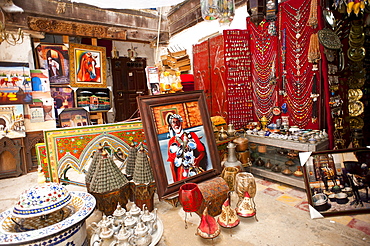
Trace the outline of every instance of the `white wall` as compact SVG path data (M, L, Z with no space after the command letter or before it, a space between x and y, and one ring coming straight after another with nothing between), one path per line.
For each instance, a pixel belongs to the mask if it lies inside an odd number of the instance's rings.
M22 44L18 44L14 46L10 45L5 41L3 41L0 45L0 61L5 62L14 62L29 63L30 69L34 69L34 63L30 36L25 34L24 39Z
M138 53L138 57L146 58L148 67L149 66L153 66L154 64L154 55L153 48L150 47L150 44L137 43L133 42L113 41L113 47L115 46L117 50L118 52L119 50L119 56L123 57L127 57L129 55L128 54L127 50L133 48L137 47L136 52Z

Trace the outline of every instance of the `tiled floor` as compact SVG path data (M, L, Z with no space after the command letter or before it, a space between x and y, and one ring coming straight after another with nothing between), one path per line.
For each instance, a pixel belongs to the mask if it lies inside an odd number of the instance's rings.
M254 217L248 218L240 218L240 224L232 230L221 228L221 234L213 240L203 239L195 234L201 218L195 214L187 217L189 228L184 230L184 223L185 213L180 206L174 207L168 203L160 200L155 196L155 206L158 210L158 215L163 223L164 231L158 246L214 245L219 246L241 245L246 246L264 245L275 246L307 246L316 245L335 246L342 245L361 246L370 245L370 214L365 214L338 216L319 219L311 219L305 190L300 189L255 177L257 185L257 192L255 198L258 222ZM0 212L13 206L18 199L21 192L37 183L37 173L31 173L20 177L9 179L0 179ZM93 221L98 222L101 218L101 213L97 211L87 220L88 224ZM68 190L79 190L83 187L67 185ZM236 206L237 195L233 194L232 208Z
M256 178L256 181L258 185L258 189L263 191L263 193L273 197L278 201L293 207L299 209L309 212L307 197L305 190L295 188L287 185L274 183L274 182ZM358 230L370 235L370 214L360 214L358 215L345 215L333 217L327 217L324 219L328 219L334 222L339 223Z

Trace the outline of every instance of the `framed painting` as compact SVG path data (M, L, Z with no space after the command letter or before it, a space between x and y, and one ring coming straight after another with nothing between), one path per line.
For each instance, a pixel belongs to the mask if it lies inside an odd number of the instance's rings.
M89 111L93 112L97 112L102 111L102 112L110 110L111 106L111 102L110 91L108 88L80 88L76 90L76 97L75 95L76 103L77 107L85 107L89 108Z
M106 88L106 51L105 47L86 45L80 44L70 43L69 51L70 65L70 86L75 87L91 87Z
M0 62L0 105L5 104L32 104L32 86L31 82L30 71L28 63Z
M0 105L0 139L4 137L13 138L22 138L26 136L26 131L24 121L24 106L21 104L16 104L14 105ZM6 146L2 146L2 148L4 147Z
M63 109L59 114L59 127L63 128L68 127L77 127L90 125L89 120L89 112L83 108L66 108L68 109Z
M218 152L211 125L211 121L207 109L204 92L201 91L188 92L137 97L140 112L147 143L150 161L157 185L157 191L160 198L165 198L177 195L179 189L181 185L187 182L193 182L198 183L217 176L221 171L221 167Z
M68 87L51 87L50 89L51 95L54 100L54 105L56 109L74 108L74 92L72 88Z
M370 184L370 148L355 148L351 149L334 150L315 152L304 152L300 153L300 160L303 167L305 184L307 194L311 217L316 218L341 215L346 214L370 213L370 201L368 191Z
M62 85L65 84L69 84L70 80L69 61L68 47L62 44L40 44L36 47L37 61L37 67L40 69L46 69L48 72L50 84L54 85L58 84Z

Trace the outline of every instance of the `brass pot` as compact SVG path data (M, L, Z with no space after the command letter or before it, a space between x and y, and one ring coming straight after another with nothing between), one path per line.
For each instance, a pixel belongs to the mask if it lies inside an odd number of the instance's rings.
M243 164L245 164L249 162L250 160L250 152L248 151L244 151L246 152L238 152L237 154L239 161Z
M239 137L233 140L233 142L237 144L236 149L237 152L243 152L247 150L248 148L248 142L249 142L247 138L241 137Z

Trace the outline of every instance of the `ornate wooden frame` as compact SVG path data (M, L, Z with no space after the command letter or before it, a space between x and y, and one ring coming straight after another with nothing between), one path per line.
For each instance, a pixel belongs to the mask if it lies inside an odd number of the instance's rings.
M220 174L221 170L220 162L211 122L207 108L205 99L205 95L203 91L194 91L188 92L147 96L142 96L137 98L148 148L148 153L150 157L150 162L155 178L159 198L170 199L176 197L179 189L181 185L187 182L193 182L198 183L213 178ZM170 183L172 175L169 175L169 165L167 162L167 147L168 141L165 136L168 131L168 124L165 119L167 114L171 114L176 113L185 114L183 122L184 126L184 130L193 129L190 131L197 131L197 134L203 134L202 141L205 146L207 155L208 169L194 176L176 182ZM187 108L189 104L196 105L191 112ZM198 123L192 124L191 120ZM203 130L198 131L199 127Z

